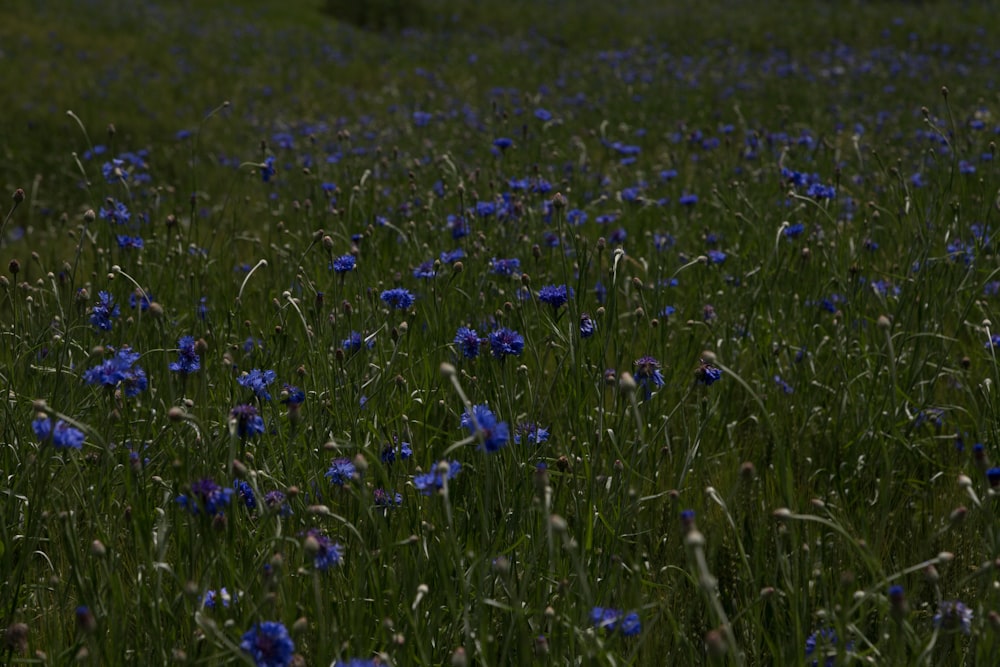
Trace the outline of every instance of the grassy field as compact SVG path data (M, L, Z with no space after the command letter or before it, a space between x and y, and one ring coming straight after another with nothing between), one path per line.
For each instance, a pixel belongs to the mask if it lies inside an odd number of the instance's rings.
M386 19L384 32L337 19L315 2L154 2L39 0L7 8L0 29L0 192L8 192L0 214L0 381L6 394L0 425L0 664L387 665L983 665L1000 663L1000 387L1000 263L992 234L1000 207L997 35L989 5L885 2L702 2L427 2L405 25Z

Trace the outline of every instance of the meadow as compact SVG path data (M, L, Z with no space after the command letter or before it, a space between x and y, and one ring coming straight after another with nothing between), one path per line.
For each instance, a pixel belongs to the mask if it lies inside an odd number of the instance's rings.
M1000 663L1000 314L1000 268L992 228L1000 210L997 28L989 5L886 2L737 3L725 0L462 3L434 0L401 21L339 16L350 3L235 1L36 0L5 9L0 28L0 195L0 382L5 393L0 430L0 664L381 665L983 665Z

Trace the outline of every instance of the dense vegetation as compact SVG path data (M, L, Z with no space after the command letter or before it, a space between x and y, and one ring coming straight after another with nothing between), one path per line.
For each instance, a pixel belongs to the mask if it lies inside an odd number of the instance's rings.
M752 15L738 3L423 2L416 12L345 17L339 3L39 1L8 9L0 29L0 79L7 93L0 123L0 185L12 198L0 217L0 380L7 395L0 424L0 629L4 664L384 664L388 665L629 664L992 664L1000 652L998 382L1000 271L992 229L1000 209L998 60L988 6L890 3L762 3Z

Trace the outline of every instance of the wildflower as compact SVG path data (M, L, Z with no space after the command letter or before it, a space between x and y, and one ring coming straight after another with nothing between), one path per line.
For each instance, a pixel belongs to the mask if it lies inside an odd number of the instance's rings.
M232 602L237 601L237 596L229 593L224 586L217 592L214 590L207 590L203 596L199 600L203 607L210 609L215 609L220 601L224 608L229 608Z
M581 338L585 339L593 336L596 331L597 325L595 320L587 313L582 313L580 318L579 329Z
M32 428L39 441L43 443L51 441L52 445L57 449L81 449L85 436L83 432L61 420L57 420L54 425L51 419L43 414L39 415L32 423Z
M711 385L722 377L722 373L721 370L707 363L701 363L696 371L696 376L697 380L707 386Z
M118 247L122 249L142 249L144 246L144 242L142 238L138 236L133 237L126 235L116 235Z
M403 501L402 495L397 492L391 494L382 488L376 488L373 492L375 506L385 507L400 506Z
M390 465L396 461L397 457L401 460L407 460L412 457L413 452L410 443L406 442L402 442L396 447L391 444L386 444L381 453L381 460L386 464Z
M469 359L473 359L477 357L479 353L480 339L477 332L473 329L468 327L460 327L457 331L453 341L460 349L464 357Z
M698 203L699 197L695 194L685 193L678 199L679 203L683 206L693 206Z
M783 235L788 239L792 239L796 238L801 235L804 231L804 227L803 223L796 223L788 226L784 228Z
M641 632L641 621L636 611L625 614L620 610L611 608L595 607L591 610L590 619L595 628L602 629L610 633L618 630L625 636L633 636Z
M268 156L265 160L263 164L260 165L260 171L262 182L270 182L271 178L276 174L275 161L275 156Z
M506 422L498 422L493 412L486 405L473 405L471 411L467 410L461 417L461 425L466 428L472 433L478 435L481 440L481 447L488 452L493 452L497 451L506 445L509 439L509 430Z
M282 491L274 490L265 494L264 501L265 505L269 508L276 511L280 516L285 517L292 515L291 506L286 502L286 496Z
M994 348L1000 348L1000 334L993 334L989 340L984 345L985 349L990 350Z
M98 215L101 219L106 220L113 224L120 225L130 222L131 214L124 203L109 198L99 210Z
M786 394L790 394L794 393L793 387L783 380L779 375L774 375L774 381L782 391Z
M806 658L815 654L819 655L818 650L825 656L824 665L830 667L835 664L835 654L830 655L830 649L836 645L837 641L837 636L833 629L829 628L823 628L814 632L807 637L805 644L805 652ZM819 660L813 660L812 664L817 665Z
M710 263L715 264L720 264L724 262L727 257L726 253L716 249L711 249L707 251L706 255Z
M333 566L341 565L343 561L343 548L340 544L333 541L327 536L317 529L311 529L306 532L307 539L312 538L316 544L310 544L310 548L314 550L313 557L314 566L317 570L324 571Z
M990 467L986 472L986 476L991 488L995 488L1000 487L1000 467Z
M433 279L436 275L435 260L427 260L413 269L413 276L418 279Z
M525 441L530 444L540 444L548 440L549 436L549 430L539 426L535 423L520 423L515 430L514 440L515 444L521 444L523 435Z
M129 174L125 167L125 162L121 159L115 158L110 161L102 164L102 174L108 184L112 184L128 180Z
M360 350L363 345L369 349L373 347L375 343L374 337L370 337L366 341L359 332L352 331L347 339L344 339L341 344L344 350L348 352L355 352Z
M178 504L187 509L193 514L198 514L202 508L210 516L221 515L230 502L234 489L221 487L210 478L204 478L191 484L190 495L181 495L175 500Z
M195 372L199 370L201 365L199 356L195 350L195 339L191 336L184 336L179 339L178 344L178 361L169 364L170 371L186 374Z
M92 307L91 312L90 321L93 326L98 329L107 331L113 328L113 319L119 317L120 313L120 309L119 305L115 303L112 295L105 291L98 292L98 302Z
M498 359L502 360L509 355L519 355L523 352L524 344L524 339L520 334L515 331L505 327L501 328L489 334L489 340L493 356Z
M520 274L520 260L516 258L502 259L493 258L491 262L492 270L494 274L509 277L515 276Z
M344 274L356 268L356 259L353 255L347 254L334 259L331 265L334 271L339 274Z
M433 491L442 489L446 481L455 478L461 469L461 464L457 461L441 461L435 466L434 470L428 473L414 475L413 480L415 487L425 495L430 495Z
M962 602L957 600L953 601L944 601L940 602L938 612L933 618L934 626L944 631L950 631L961 630L962 633L968 635L971 631L971 625L973 618L973 611Z
M497 148L503 151L509 148L513 145L513 141L511 139L502 137L494 140L493 145Z
M645 388L646 396L648 399L654 387L660 387L664 385L664 379L660 370L660 362L655 358L651 356L644 356L634 362L635 371L634 376L637 383Z
M140 358L139 354L132 351L130 347L124 345L113 357L86 371L83 376L85 382L92 385L99 384L110 389L120 386L124 389L125 397L135 397L149 385L145 372L141 367L135 366L135 362ZM114 352L114 347L108 349Z
M250 372L242 374L237 380L238 384L252 390L258 399L271 400L271 394L267 391L266 387L276 379L276 374L274 370L261 371L260 369L252 369Z
M353 478L356 472L356 467L350 459L346 458L336 458L332 463L325 475L331 483L339 486L343 486Z
M333 667L379 667L383 664L375 659L352 658L346 661L339 660L334 663Z
M543 108L537 108L534 112L535 118L541 121L546 122L550 121L553 117L552 113L547 110Z
M305 401L305 392L298 387L285 383L283 386L281 403L288 405L290 410L294 406L299 406Z
M542 287L538 293L539 300L551 306L554 310L565 304L570 296L572 296L572 290L565 285L551 285Z
M246 438L263 433L265 429L263 419L259 416L256 408L252 405L244 404L234 407L230 412L230 419L236 421L237 434L242 438Z
M440 255L440 261L444 264L453 264L467 255L462 248L458 248L449 252L442 252Z
M236 480L234 483L234 489L247 508L251 512L256 509L257 504L256 500L256 496L252 487L249 483L244 480Z
M392 308L399 310L405 310L410 308L413 304L416 297L405 288L394 288L392 289L383 291L380 296L381 300Z
M207 301L207 297L200 297L198 308L197 306L197 315L200 320L205 321L207 318L208 312Z
M139 307L141 312L146 312L154 301L154 297L147 291L137 290L129 295L129 306L133 309Z
M243 635L240 648L251 655L257 667L287 667L291 664L295 647L286 627L279 622L267 621L253 625L250 630Z

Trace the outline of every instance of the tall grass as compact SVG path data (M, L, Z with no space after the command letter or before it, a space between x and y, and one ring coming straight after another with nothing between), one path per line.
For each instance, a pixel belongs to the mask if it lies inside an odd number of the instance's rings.
M0 180L14 198L3 211L0 376L5 391L0 452L0 616L5 664L326 663L356 659L396 665L619 664L992 664L998 651L996 490L998 274L992 227L997 211L995 55L982 6L804 3L750 14L726 2L689 7L531 5L457 5L422 24L384 33L336 23L308 4L175 5L94 0L85 7L49 0L13 10L1 32L6 90Z

